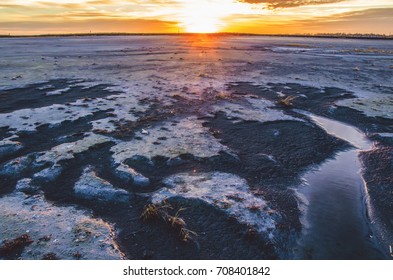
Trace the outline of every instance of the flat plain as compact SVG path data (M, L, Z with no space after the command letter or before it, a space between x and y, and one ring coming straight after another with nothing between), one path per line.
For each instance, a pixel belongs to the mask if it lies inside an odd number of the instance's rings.
M110 36L27 38L0 38L0 238L0 258L5 259L388 259L392 257L393 223L393 40L302 38L252 36L180 35L176 36Z

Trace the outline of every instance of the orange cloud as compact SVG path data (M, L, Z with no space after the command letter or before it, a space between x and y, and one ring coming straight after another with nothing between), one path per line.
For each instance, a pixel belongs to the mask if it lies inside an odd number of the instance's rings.
M387 34L391 32L393 3L389 0L376 0L369 3L363 0L344 0L326 0L200 0L196 1L186 0L55 0L1 0L0 7L0 34L31 34L76 32L126 32L161 33L182 31L199 32L212 32L216 31L254 33L320 33L324 32L371 33L383 33Z
M242 18L240 15L228 20L233 23L228 26L225 31L234 32L269 34L318 33L371 33L388 34L392 32L393 20L393 8L387 8L385 9L369 9L358 11L344 13L328 16L305 19L278 21L273 17L268 17L262 18L257 16Z
M315 5L328 4L342 2L347 0L238 0L241 2L252 4L265 4L270 8L274 9L281 8L299 7L302 6Z

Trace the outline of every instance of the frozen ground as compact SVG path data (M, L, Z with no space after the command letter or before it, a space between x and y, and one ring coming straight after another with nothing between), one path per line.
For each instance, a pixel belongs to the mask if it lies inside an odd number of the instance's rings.
M388 40L360 40L199 35L195 36L151 36L0 39L0 204L2 208L0 234L0 258L108 258L206 259L317 258L390 258L389 246L393 244L393 81L393 42ZM312 241L302 242L305 228L312 228L306 214L320 200L305 202L298 194L311 170L340 158L342 151L350 151L351 162L356 162L354 173L362 171L362 185L355 194L360 200L354 209L366 209L369 215L360 215L371 236L357 239L374 254L350 253L332 249L332 254L322 255L310 249ZM338 122L349 124L374 143L373 148L359 153L349 139ZM141 219L146 210L159 209L159 215L178 218L176 227L164 219ZM331 130L319 125L308 113L322 116L337 121ZM81 223L88 236L80 242L78 229ZM339 215L342 210L332 203L324 207ZM195 233L185 242L178 229ZM358 181L349 176L342 185L357 185ZM52 242L56 235L65 240L55 246ZM332 188L322 194L341 195Z

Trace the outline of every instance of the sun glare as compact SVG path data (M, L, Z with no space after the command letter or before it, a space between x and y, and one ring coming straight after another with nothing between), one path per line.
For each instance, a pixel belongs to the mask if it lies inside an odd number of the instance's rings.
M182 14L181 22L181 26L186 32L197 33L211 33L218 32L224 25L222 18L228 14L223 10L223 6L219 4L219 1L213 1L203 0L196 2L187 2L184 7Z
M218 31L220 23L217 20L213 19L205 19L203 20L198 20L185 22L185 29L187 32L196 33L213 33Z

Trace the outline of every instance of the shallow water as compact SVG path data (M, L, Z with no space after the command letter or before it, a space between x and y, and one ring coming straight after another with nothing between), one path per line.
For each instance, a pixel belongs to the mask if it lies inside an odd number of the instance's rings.
M300 258L323 259L378 259L383 257L376 245L367 216L366 195L364 182L360 174L361 166L358 156L358 150L368 150L372 148L372 143L359 130L346 124L318 116L307 114L315 123L324 129L330 134L347 141L356 147L349 150L338 153L335 158L327 161L318 168L307 173L304 177L304 185L298 191L302 216L302 223L304 227L299 243L300 248L298 253Z

